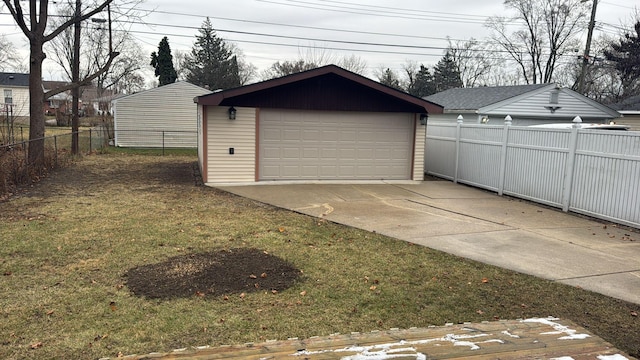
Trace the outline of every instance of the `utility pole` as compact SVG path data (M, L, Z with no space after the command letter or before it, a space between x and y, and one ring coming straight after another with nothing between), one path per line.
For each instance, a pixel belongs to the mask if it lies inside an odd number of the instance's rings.
M75 19L74 28L74 43L72 69L72 83L77 84L72 90L72 145L72 154L76 155L79 154L79 108L80 88L79 84L80 80L80 47L81 25L79 20L81 15L81 0L76 0L75 11L74 15Z
M592 39L593 32L595 25L595 21L597 5L598 0L593 0L591 15L589 24L588 28L588 32L585 50L583 57L582 67L579 82L579 87L578 89L579 93L583 94L585 89L585 82L586 74L590 56L590 50Z

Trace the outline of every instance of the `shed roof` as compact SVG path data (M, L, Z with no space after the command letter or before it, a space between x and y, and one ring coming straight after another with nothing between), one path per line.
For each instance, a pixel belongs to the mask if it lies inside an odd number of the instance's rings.
M384 85L377 82L334 65L328 65L319 68L257 83L196 97L194 101L201 105L224 106L237 106L313 110L358 111L383 112L443 113L443 108L439 105Z
M156 87L131 94L124 95L120 96L116 96L111 100L114 104L121 100L125 99L134 98L142 94L146 94L150 93L159 92L160 93L170 91L174 91L174 88L191 88L201 90L206 93L208 90L198 86L185 81L178 81L173 83L172 83L161 86Z
M536 84L532 85L501 86L493 87L461 88L455 88L425 97L426 100L442 105L445 109L458 110L477 110L483 107L491 105L548 86L556 86L553 84Z
M29 87L29 74L19 73L10 73L0 72L0 85L10 86L23 87Z

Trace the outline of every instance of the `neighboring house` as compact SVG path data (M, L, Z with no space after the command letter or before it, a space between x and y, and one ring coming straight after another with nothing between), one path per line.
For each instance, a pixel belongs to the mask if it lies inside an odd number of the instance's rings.
M0 117L4 118L8 115L12 115L15 117L29 117L29 74L17 73L6 73L2 72L0 75Z
M636 95L626 99L623 101L609 106L616 110L623 116L620 118L614 119L615 123L623 125L630 126L630 130L635 131L640 131L640 95Z
M383 180L423 180L424 147L426 116L442 112L442 107L425 100L410 95L333 65L323 67L271 80L201 96L193 100L198 103L198 152L200 169L205 183L247 183L277 181L305 181L328 180L344 181Z
M114 117L115 145L125 147L158 147L195 148L197 144L197 107L193 102L193 98L210 92L211 91L186 82L178 82L117 98L112 101L112 109Z
M427 100L442 105L444 109L444 115L430 117L428 121L436 121L455 122L458 116L462 115L466 123L481 123L500 124L504 123L504 119L508 114L513 120L513 125L524 126L547 123L570 122L577 116L581 117L583 122L596 123L607 122L619 116L618 112L610 108L569 89L560 87L555 84L538 84L530 85L466 88L459 88L447 90L424 98Z

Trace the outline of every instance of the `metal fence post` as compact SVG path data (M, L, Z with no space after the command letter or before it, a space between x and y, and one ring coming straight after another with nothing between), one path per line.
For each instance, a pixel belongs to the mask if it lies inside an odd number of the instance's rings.
M56 167L58 166L58 158L57 141L57 136L53 136L54 140L54 159Z
M456 138L455 160L454 178L452 182L457 183L458 181L458 173L459 163L460 147L461 129L464 119L462 115L457 116Z
M92 149L92 130L93 129L89 128L89 148L88 152L91 153Z
M164 157L165 153L165 131L162 131L162 154Z

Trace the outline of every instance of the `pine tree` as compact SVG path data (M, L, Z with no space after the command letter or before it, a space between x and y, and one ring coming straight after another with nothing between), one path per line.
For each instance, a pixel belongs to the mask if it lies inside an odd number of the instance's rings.
M605 52L606 59L613 62L622 82L624 94L624 98L640 94L640 21L634 24L635 34L627 34L618 42L610 44L611 50Z
M420 69L415 75L412 82L409 85L407 91L410 94L419 97L423 97L431 95L436 93L435 85L433 76L428 69L428 68L421 64Z
M190 55L186 57L185 65L186 75L186 80L191 83L203 87L207 87L212 90L233 88L240 86L240 80L237 60L227 44L222 39L217 36L208 17L200 29Z
M378 75L378 81L382 84L399 90L403 90L399 79L395 72L389 68L386 69L379 74Z
M155 76L159 78L159 87L167 84L174 83L177 79L177 73L173 64L173 60L167 36L165 36L160 42L158 48L158 52L153 52L151 55L151 61L150 65L155 68Z
M447 51L445 55L436 65L434 69L434 74L435 92L441 92L453 88L464 87L461 79L460 72L454 60L449 51Z

